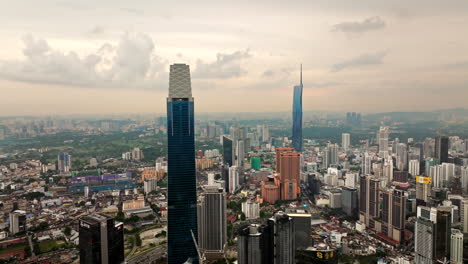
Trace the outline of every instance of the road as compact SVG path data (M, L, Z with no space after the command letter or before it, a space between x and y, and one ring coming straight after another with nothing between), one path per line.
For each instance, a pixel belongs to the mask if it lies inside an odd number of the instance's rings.
M136 256L133 256L129 258L124 262L127 264L140 264L147 263L149 264L154 263L162 257L166 252L166 245L162 245L146 251Z

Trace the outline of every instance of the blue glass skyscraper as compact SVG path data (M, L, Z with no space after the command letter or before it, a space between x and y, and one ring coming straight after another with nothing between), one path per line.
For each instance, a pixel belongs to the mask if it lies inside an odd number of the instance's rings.
M170 66L169 95L167 99L167 118L168 152L168 237L167 242L168 248L168 264L179 264L187 262L198 263L198 256L193 238L197 238L197 208L196 185L195 153L194 136L194 101L191 92L190 70L188 65L184 64L174 64Z
M301 64L300 75L300 85L294 86L293 103L293 113L292 120L293 118L292 137L292 143L295 151L300 152L302 151L302 95L303 88L302 77L302 66Z

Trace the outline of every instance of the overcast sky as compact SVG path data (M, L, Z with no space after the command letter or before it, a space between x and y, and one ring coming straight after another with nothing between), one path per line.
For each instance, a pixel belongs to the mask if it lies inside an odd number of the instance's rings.
M299 65L303 62L304 110L359 111L366 112L430 110L457 107L468 107L468 0L441 0L337 0L203 1L141 1L98 0L12 1L0 0L0 115L144 112L164 113L168 88L168 70L171 63L188 63L191 68L193 93L197 112L274 112L291 110L293 88L299 81Z

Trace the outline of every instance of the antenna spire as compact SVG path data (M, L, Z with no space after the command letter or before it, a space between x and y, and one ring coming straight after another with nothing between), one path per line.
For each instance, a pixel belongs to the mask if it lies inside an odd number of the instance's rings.
M302 86L302 62L300 65L300 83Z

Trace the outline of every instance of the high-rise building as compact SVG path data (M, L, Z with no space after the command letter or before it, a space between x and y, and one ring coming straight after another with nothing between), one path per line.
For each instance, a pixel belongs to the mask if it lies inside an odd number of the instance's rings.
M169 95L167 99L167 107L168 163L168 213L167 240L168 264L177 264L198 259L194 238L198 238L197 225L197 203L196 186L194 126L194 101L191 90L190 71L189 66L185 64L174 64L170 66Z
M243 140L239 140L237 141L236 154L236 164L239 168L243 168L244 167L245 149L244 141Z
M292 218L285 213L281 212L277 212L273 217L268 220L268 225L272 231L273 251L273 264L291 264L295 263L295 251L296 247L295 242L295 227Z
M465 166L461 168L461 175L462 189L464 193L467 193L468 191L468 166Z
M145 194L147 194L153 191L156 191L158 187L157 185L157 181L159 181L155 178L151 178L144 181L144 190Z
M409 172L412 176L416 176L420 175L420 164L419 160L410 160L409 163Z
M358 214L358 194L357 189L353 188L345 187L342 188L342 193L341 197L342 199L341 203L342 209L347 215L352 217L357 218Z
M268 143L270 142L270 135L269 128L268 124L264 123L266 124L263 124L263 126L261 130L262 132L262 141Z
M438 206L437 209L436 222L435 239L435 259L438 260L450 259L451 230L452 216L452 207Z
M272 176L268 176L267 179L261 182L261 194L264 201L265 202L269 202L267 203L273 204L278 200L280 199L280 180L276 177Z
M414 241L415 249L415 263L426 264L433 264L435 259L435 239L436 223L437 209L423 206L419 206L417 209L417 220L415 226L415 243Z
M67 154L69 153L60 152L58 155L58 157L57 170L62 173L65 172L69 172L71 168L71 155Z
M359 217L361 222L365 223L365 225L371 229L375 229L375 219L379 217L380 207L379 209L380 203L379 201L380 197L380 190L379 188L380 184L380 180L375 179L371 176L360 176L360 184L359 207Z
M229 168L229 193L235 193L239 186L239 170L237 166L232 166L230 167Z
M143 159L144 158L143 151L139 148L134 148L131 153L131 156L132 160L137 161L139 161Z
M323 167L326 168L330 167L332 165L337 165L339 162L338 153L338 149L339 149L337 144L334 144L328 143L326 148L324 150L324 156Z
M250 200L246 201L247 202L242 203L242 211L245 215L247 219L255 219L259 218L260 206L258 202Z
M269 264L273 263L273 247L272 232L269 226L265 225L252 224L245 227L239 232L237 250L238 248L238 264Z
M311 219L312 215L308 213L303 210L294 210L291 212L286 213L292 220L294 227L294 232L295 250L301 249L305 249L311 246Z
M388 145L389 141L388 140L389 133L389 129L390 128L381 126L378 133L377 134L377 141L379 148L378 147L379 153L379 157L386 157L388 154Z
M198 207L199 235L199 247L206 259L222 259L224 255L224 248L227 242L226 207L226 195L223 189L217 186L204 186L204 191L201 196Z
M286 152L291 152L295 150L293 148L285 147L280 147L275 149L276 153L276 172L278 172L278 174L281 170L281 165L280 161L281 153Z
M382 192L382 210L381 214L382 222L382 233L386 236L398 242L399 243L403 243L405 224L405 215L406 199L403 191L395 189L396 190L387 190Z
M10 233L14 235L15 234L26 231L26 212L21 210L15 210L15 211L9 213L9 229Z
M295 151L300 152L302 151L302 93L303 89L302 76L302 66L301 64L300 77L300 85L294 86L293 103L293 114L292 118L293 122L292 133L292 143Z
M362 160L362 166L361 173L364 175L369 175L371 174L372 162L372 157L368 152L364 153Z
M279 174L280 172L281 188L281 200L292 200L297 199L298 193L300 192L299 188L300 180L300 152L282 152L279 159L280 165L280 169Z
M407 170L408 166L408 156L407 145L403 143L400 143L396 145L396 167L400 170L402 171Z
M435 137L435 157L440 163L447 162L448 162L449 139L447 136L444 136L440 135Z
M342 133L342 147L345 151L349 150L350 142L350 134L348 133Z
M228 164L229 166L233 166L234 164L234 160L235 154L234 156L233 140L226 136L223 136L222 142L223 148L223 162L224 164Z
M81 217L79 223L79 238L80 260L80 264L99 264L104 263L108 264L115 263L124 263L124 244L123 223L115 222L113 218L103 214L94 213L89 215Z
M463 238L463 234L460 230L456 229L452 229L451 232L451 244L450 263L453 264L463 264Z

